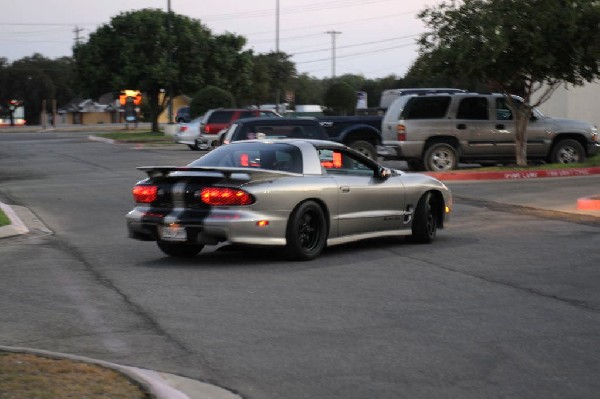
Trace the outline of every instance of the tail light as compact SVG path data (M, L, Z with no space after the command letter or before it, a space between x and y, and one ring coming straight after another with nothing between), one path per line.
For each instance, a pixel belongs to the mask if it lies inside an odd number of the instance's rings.
M404 125L400 124L398 124L397 127L397 141L406 141L407 138L406 133L406 128Z
M188 130L188 127L186 125L182 125L181 127L180 125L180 132L184 132Z
M134 200L139 203L149 203L154 202L157 198L158 187L151 185L135 185L132 190L133 194Z
M224 187L206 187L199 192L199 194L201 201L209 205L218 206L236 206L249 205L255 202L252 195L243 190Z

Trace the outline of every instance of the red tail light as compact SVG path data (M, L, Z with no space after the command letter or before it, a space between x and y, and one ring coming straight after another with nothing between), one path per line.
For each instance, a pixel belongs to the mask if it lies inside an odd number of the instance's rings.
M188 127L184 125L183 124L180 128L180 132L184 132L188 130Z
M397 140L400 141L406 141L407 136L406 135L406 128L404 125L400 124L398 124L397 127Z
M220 206L234 206L249 205L254 203L254 198L248 193L242 190L223 187L208 187L201 190L200 195L201 201L209 205Z
M141 185L137 185L132 189L134 200L139 203L149 203L153 202L157 199L157 195L158 187L156 186Z

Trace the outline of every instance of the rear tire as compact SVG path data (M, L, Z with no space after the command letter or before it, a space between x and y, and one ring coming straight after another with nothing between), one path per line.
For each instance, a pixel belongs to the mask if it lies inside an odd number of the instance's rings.
M326 245L327 231L326 219L322 208L315 201L306 201L298 206L296 210L292 213L288 222L286 237L286 251L289 258L295 260L301 260L305 261L314 259L321 254Z
M435 198L431 192L426 192L420 199L418 203L413 217L411 241L419 243L429 243L433 242L436 236L438 223L438 215L436 207L436 202Z
M429 171L440 172L456 169L458 165L458 157L456 149L448 143L435 143L430 146L425 153L424 161L425 169Z
M583 162L586 158L586 154L584 149L582 145L577 141L573 139L565 139L556 143L552 151L551 160L552 163L559 163L566 164Z
M348 145L349 147L373 160L377 160L377 153L375 147L370 143L366 141L362 140L358 140L352 142Z
M160 250L167 255L174 257L181 258L188 258L196 256L199 252L203 249L204 245L198 244L176 243L167 242L163 241L157 241L157 244Z

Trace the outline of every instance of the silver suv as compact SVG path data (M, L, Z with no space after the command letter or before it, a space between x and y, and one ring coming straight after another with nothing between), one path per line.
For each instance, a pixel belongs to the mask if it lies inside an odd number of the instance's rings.
M382 124L382 145L378 147L378 155L387 159L406 160L411 170L443 171L455 169L459 162L481 163L488 162L502 163L515 160L515 121L507 100L502 94L454 93L450 94L431 94L402 96L392 103L385 114ZM588 156L596 155L600 150L600 143L596 126L586 122L546 117L535 108L527 129L527 153L529 159L557 163L581 162ZM522 102L521 98L513 96L514 100Z

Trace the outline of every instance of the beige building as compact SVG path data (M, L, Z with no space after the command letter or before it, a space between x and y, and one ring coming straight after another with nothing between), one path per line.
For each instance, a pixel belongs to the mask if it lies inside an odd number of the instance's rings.
M586 121L592 123L597 126L600 126L600 82L592 82L580 87L575 87L571 85L559 87L553 94L550 99L538 107L545 115L555 117L572 119Z

